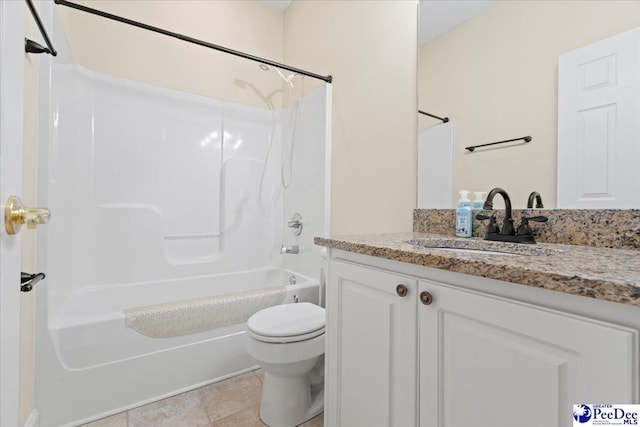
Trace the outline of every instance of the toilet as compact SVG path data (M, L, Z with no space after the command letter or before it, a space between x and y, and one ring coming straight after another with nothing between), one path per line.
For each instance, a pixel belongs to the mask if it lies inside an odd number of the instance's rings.
M247 320L247 350L249 355L256 360L265 373L264 377L260 410L260 419L271 427L293 427L303 423L323 411L324 399L325 309L313 304L304 302L269 307L254 314Z

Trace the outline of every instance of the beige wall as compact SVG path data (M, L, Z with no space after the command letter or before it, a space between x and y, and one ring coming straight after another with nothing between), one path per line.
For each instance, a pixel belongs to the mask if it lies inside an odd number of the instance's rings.
M78 63L92 70L160 86L266 108L264 97L275 90L281 92L281 82L274 73L261 70L257 63L186 42L65 7L57 6L69 42ZM232 49L279 62L282 61L283 13L254 0L246 1L129 0L125 1L86 1L78 2L100 10ZM282 103L278 95L277 105Z
M515 207L525 207L528 194L534 189L541 193L547 207L555 207L556 198L557 61L560 54L617 34L640 25L640 1L505 1L419 49L419 104L422 110L448 117L456 123L455 190L463 189L487 191L497 185L509 191ZM531 134L532 143L515 147L485 150L468 153L463 148L467 146L520 137ZM438 124L436 120L420 117L420 129Z
M412 230L412 210L415 206L416 178L416 89L417 1L332 1L294 1L285 13L284 48L286 62L319 73L333 75L332 146L331 234L403 231Z

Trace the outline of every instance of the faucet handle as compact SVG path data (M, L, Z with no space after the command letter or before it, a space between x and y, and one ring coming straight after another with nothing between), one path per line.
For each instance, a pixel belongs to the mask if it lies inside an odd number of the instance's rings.
M539 216L528 217L524 216L522 218L522 222L524 223L528 223L528 221L541 222L546 222L548 221L548 217L542 216L541 215Z
M496 213L494 213L490 216L485 215L481 214L477 214L475 219L481 220L485 220L489 219L489 224L487 225L486 234L493 233L499 233L499 227L496 222Z
M540 222L547 222L548 218L544 216L537 216L529 217L523 216L521 219L521 223L518 228L517 233L519 235L533 235L532 230L529 225L529 221Z

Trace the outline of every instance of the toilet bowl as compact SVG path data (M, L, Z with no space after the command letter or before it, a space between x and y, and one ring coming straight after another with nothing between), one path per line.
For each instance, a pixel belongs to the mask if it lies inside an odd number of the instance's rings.
M271 427L293 427L303 423L323 411L324 397L324 343L325 309L310 303L296 303L276 306L259 311L247 320L247 350L249 355L256 360L264 371L264 375L260 413L261 420Z

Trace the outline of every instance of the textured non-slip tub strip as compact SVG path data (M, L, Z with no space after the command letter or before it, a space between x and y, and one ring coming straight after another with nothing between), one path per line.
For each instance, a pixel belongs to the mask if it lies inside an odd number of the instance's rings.
M157 338L165 338L191 334L246 321L252 315L258 311L284 302L287 292L284 286L259 289L218 296L192 299L128 309L124 310L125 320L127 326L146 336Z

